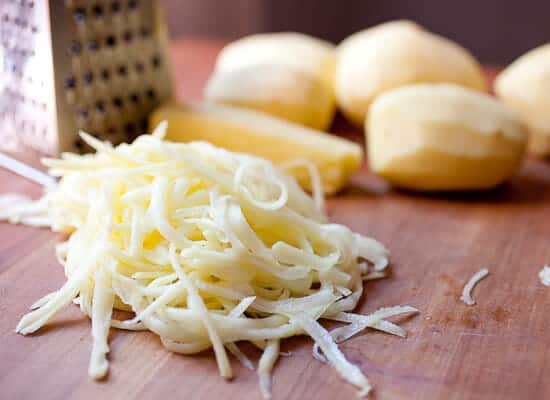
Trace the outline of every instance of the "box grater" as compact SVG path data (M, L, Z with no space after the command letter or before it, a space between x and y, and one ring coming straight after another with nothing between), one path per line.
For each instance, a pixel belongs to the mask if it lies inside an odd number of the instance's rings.
M102 139L116 143L127 141L147 130L147 114L160 102L172 96L172 83L168 57L165 25L159 2L154 0L87 0L0 0L0 147L10 150L34 149L47 154L55 154L61 151L80 151L87 150L77 135L81 129Z

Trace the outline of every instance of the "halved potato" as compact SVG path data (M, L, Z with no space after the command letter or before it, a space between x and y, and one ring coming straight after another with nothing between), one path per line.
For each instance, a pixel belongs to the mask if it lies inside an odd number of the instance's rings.
M342 189L362 163L363 155L361 146L340 137L319 131L256 111L219 104L202 102L190 104L167 103L153 112L150 118L150 126L154 127L163 120L168 121L167 140L187 142L197 140L203 140L232 151L250 153L270 160L279 165L298 159L308 160L318 168L325 193L332 194ZM304 169L292 169L291 172L303 187L311 189L309 175Z

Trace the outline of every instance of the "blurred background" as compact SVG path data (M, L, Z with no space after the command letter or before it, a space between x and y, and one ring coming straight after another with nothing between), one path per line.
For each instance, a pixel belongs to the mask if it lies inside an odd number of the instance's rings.
M507 64L531 48L550 41L550 0L462 0L458 1L440 0L341 0L337 1L309 0L163 0L171 36L206 36L232 39L253 33L292 30L314 35L334 42L338 42L355 31L392 19L406 18L416 21L432 31L453 39L467 48L484 63L495 64Z

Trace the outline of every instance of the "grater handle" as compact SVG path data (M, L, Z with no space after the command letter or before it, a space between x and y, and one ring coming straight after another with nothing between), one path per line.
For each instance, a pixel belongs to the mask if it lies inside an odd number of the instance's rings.
M47 188L51 188L56 186L57 182L54 178L43 172L15 159L0 152L0 167L4 168L21 176L30 180Z

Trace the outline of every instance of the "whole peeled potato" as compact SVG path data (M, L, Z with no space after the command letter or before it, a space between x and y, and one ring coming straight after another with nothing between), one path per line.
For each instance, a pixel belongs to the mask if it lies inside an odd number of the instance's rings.
M429 32L411 21L392 21L358 32L345 39L338 47L338 58L336 70L335 87L338 104L346 116L358 126L363 126L369 106L376 97L385 91L409 84L449 82L481 91L486 91L486 84L480 65L468 51L454 42L441 36Z
M294 122L319 130L326 130L331 123L335 110L335 103L332 91L316 76L290 66L285 66L277 64L260 64L248 66L238 69L217 72L212 75L205 90L205 98L210 101L258 110Z
M528 148L533 153L545 156L550 155L550 43L534 49L523 55L504 70L497 78L495 82L495 91L497 95L523 118L529 128L530 134Z
M273 64L289 66L315 76L322 80L329 88L333 89L334 83L334 71L336 59L335 52L335 47L332 43L304 34L292 32L279 32L251 35L235 41L224 47L221 51L216 61L214 73L222 71L224 72L254 65Z
M525 127L512 111L492 97L460 86L449 84L419 84L402 87L388 92L377 98L370 108L366 124L369 164L372 171L400 187L423 191L475 190L495 187L511 176L519 167L524 157L527 134Z
M223 48L217 59L214 70L206 89L205 96L207 100L258 110L320 130L326 130L332 121L336 107L334 88L335 45L307 35L289 32L252 35L233 42Z

